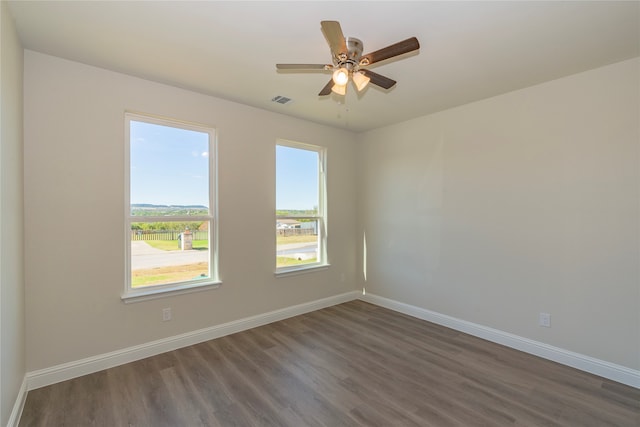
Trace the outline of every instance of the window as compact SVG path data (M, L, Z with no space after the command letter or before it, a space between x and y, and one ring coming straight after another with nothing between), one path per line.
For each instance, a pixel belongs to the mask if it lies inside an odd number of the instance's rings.
M214 130L201 126L128 113L125 115L127 156L125 234L127 261L124 299L146 299L170 292L183 292L219 284L217 273L217 248L214 157L215 151Z
M327 265L326 244L327 229L326 224L326 181L325 172L326 168L325 151L323 147L291 142L280 141L276 146L276 222L275 226L276 240L276 273L283 273L318 267Z

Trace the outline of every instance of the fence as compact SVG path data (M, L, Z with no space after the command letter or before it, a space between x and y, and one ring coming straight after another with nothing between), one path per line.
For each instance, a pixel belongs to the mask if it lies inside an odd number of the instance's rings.
M318 234L314 228L284 228L282 229L277 229L277 235L289 237L287 236L314 235Z
M131 230L131 241L158 240L178 240L179 236L182 232L180 231L175 231L165 230L161 231L155 230ZM204 230L196 230L191 232L193 236L193 240L208 240L208 231Z

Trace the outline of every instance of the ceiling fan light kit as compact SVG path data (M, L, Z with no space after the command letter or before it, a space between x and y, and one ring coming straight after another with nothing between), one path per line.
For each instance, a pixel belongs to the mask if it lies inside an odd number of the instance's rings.
M353 73L352 79L358 91L361 91L367 86L371 79L365 75L362 71L358 71L358 72Z
M276 64L276 68L280 70L300 70L333 71L332 78L320 92L318 96L326 96L332 92L342 95L346 95L346 86L350 78L358 91L362 91L371 83L384 89L389 89L397 83L393 80L362 67L366 67L375 63L419 49L419 43L417 38L413 37L362 56L363 48L363 43L358 39L351 37L345 39L338 21L321 21L321 28L331 50L333 64Z
M331 89L333 92L339 95L346 95L346 84L344 85L340 85L334 84Z
M333 72L333 80L336 85L340 85L341 86L345 85L348 81L349 77L349 71L345 68L340 68Z

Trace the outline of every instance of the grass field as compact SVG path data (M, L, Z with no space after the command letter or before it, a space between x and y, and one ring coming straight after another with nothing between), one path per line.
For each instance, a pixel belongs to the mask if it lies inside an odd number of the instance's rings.
M177 240L145 240L146 243L153 247L157 249L168 251L180 250ZM194 250L208 250L208 240L192 240L192 246Z
M276 233L276 241L277 245L289 244L298 243L303 243L316 242L319 236L313 235L304 235L282 236Z
M132 271L132 288L157 285L187 281L203 277L207 277L209 273L208 263L201 263L177 266L172 266L143 269ZM145 240L145 242L154 248L166 251L179 251L178 240ZM194 250L208 250L208 240L193 240L192 245Z
M208 263L203 262L201 263L177 266L160 267L147 269L143 269L132 271L132 288L141 287L149 285L155 285L182 282L207 277L209 273L208 268Z
M279 245L299 243L311 243L317 241L317 236L313 235L289 236L284 236L276 235L276 244ZM176 240L145 240L146 243L155 248L167 251L179 250L178 241ZM192 243L194 250L204 250L208 249L208 240L194 240Z
M202 277L207 277L208 273L208 263L199 263L179 266L171 266L137 270L132 271L132 288L188 281ZM313 235L284 236L276 235L276 241L277 245L282 245L300 243L311 243L317 241L317 236ZM165 251L179 251L178 240L145 240L151 247ZM298 260L294 258L286 257L277 257L276 264L277 267L283 267L307 264L316 262L316 259ZM193 240L192 244L193 250L208 250L208 240Z
M284 257L277 257L277 265L276 265L278 268L283 267L299 265L307 264L316 262L318 260L315 258L304 260L298 260L294 258Z

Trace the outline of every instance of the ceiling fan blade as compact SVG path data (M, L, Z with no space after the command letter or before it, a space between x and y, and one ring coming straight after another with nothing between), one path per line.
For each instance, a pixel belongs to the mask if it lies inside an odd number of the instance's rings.
M318 64L276 64L276 68L280 70L328 70L334 67L332 65Z
M373 52L363 55L360 61L360 65L369 65L378 62L419 49L420 47L419 43L416 37L412 37L405 40L394 44Z
M330 47L331 53L335 57L342 53L347 53L347 49L345 40L339 21L321 21L321 27L322 31L325 36Z
M333 79L331 79L318 94L320 96L325 96L330 94L332 90L332 88L334 84Z
M370 83L374 84L381 87L385 89L389 89L395 85L396 81L376 73L366 69L360 69L366 76L370 78Z

